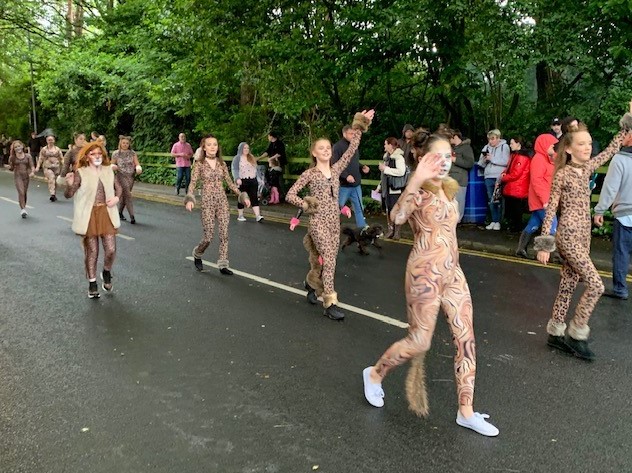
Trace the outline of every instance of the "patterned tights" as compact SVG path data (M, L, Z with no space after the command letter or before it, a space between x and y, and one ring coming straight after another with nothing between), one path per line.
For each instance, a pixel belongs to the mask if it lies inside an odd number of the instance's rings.
M82 245L84 250L86 275L89 280L95 280L97 276L97 267L99 248L99 237L101 239L104 250L104 270L111 270L116 254L116 235L106 235L90 237L85 236L82 240Z

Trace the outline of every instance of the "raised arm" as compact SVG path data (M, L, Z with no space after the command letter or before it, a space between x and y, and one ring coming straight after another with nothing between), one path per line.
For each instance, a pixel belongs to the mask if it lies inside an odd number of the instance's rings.
M360 142L362 133L367 131L375 113L373 109L369 111L357 112L354 116L352 127L356 132L354 137L353 137L347 150L337 162L331 166L331 173L339 176L344 169L346 169L350 161L357 150Z
M588 165L588 169L592 172L610 160L620 149L625 138L632 130L632 113L627 113L620 119L620 126L621 130L615 136L605 150L589 161Z

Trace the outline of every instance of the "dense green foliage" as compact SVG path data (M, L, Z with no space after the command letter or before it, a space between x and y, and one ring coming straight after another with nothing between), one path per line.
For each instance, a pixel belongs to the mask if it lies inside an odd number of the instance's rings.
M399 136L403 123L434 126L445 121L481 143L485 131L498 126L505 134L518 133L530 139L547 128L551 117L574 113L587 122L601 142L609 139L631 95L632 5L629 0L513 0L454 0L447 4L429 0L186 0L99 0L69 1L3 0L0 4L1 49L0 56L0 132L25 137L30 106L29 61L34 65L40 129L47 125L55 129L65 144L74 130L98 130L114 142L118 133L133 134L136 149L167 150L179 131L186 131L193 142L209 131L219 136L225 154L233 154L240 141L250 141L257 152L264 150L267 130L281 130L292 156L306 156L310 141L322 135L337 138L339 128L357 109L375 107L379 115L363 150L364 157L378 159L385 136Z

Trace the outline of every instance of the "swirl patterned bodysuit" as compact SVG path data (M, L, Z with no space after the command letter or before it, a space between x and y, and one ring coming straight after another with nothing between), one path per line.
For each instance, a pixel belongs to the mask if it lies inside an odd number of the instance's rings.
M118 205L118 209L121 214L126 207L131 218L134 218L134 212L132 196L132 189L134 184L134 180L136 172L135 162L136 154L133 150L115 150L112 155L112 159L116 164L118 168L116 178L121 186L122 192L121 198Z
M473 306L468 285L460 265L456 233L456 225L459 219L458 204L454 198L459 184L449 177L443 180L443 190L449 201L444 200L436 193L437 189L427 184L418 193L404 192L391 213L391 218L398 226L408 221L414 233L414 243L406 265L405 286L409 327L408 336L393 344L382 356L376 364L376 370L380 376L384 376L393 368L409 360L423 356L430 348L439 310L443 309L451 330L456 351L454 366L459 405L472 405L476 370L475 341L473 327Z
M34 168L32 158L30 155L25 154L20 158L16 157L11 157L9 161L9 170L14 171L14 180L18 195L19 205L21 209L25 209L27 200L27 193L30 175Z
M56 192L56 179L59 175L62 167L63 155L60 149L56 145L51 148L47 146L41 149L39 157L39 164L44 170L44 174L48 183L48 191L51 196L55 196Z

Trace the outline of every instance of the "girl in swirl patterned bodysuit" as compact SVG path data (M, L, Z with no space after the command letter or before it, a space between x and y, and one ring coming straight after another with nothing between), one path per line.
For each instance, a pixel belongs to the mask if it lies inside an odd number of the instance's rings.
M365 397L372 406L382 407L384 403L381 383L388 371L412 359L406 384L406 392L410 409L420 416L428 416L428 404L425 385L424 358L430 347L439 311L442 308L451 330L456 351L454 366L459 406L456 423L486 436L498 436L498 429L485 420L488 416L473 411L473 404L476 364L472 301L466 279L460 266L456 232L456 225L459 219L457 203L455 199L459 184L447 175L452 163L452 151L447 136L431 134L420 128L413 137L412 144L417 166L400 198L391 213L391 219L398 226L408 221L414 233L414 243L406 265L405 286L409 327L408 336L393 344L381 357L375 365L365 369L363 373Z
M9 160L9 170L14 172L14 180L18 196L19 203L22 218L26 218L28 214L26 210L27 194L30 179L33 175L34 167L32 157L28 154L24 152L25 146L21 141L17 140L11 144Z
M548 263L550 252L555 251L556 247L563 260L559 290L553 306L552 316L547 325L548 345L586 360L593 360L595 355L588 346L588 339L590 332L588 322L597 303L604 291L604 285L590 257L591 229L590 198L591 192L589 181L596 169L603 165L619 151L625 138L632 128L632 102L630 102L630 113L625 114L620 123L621 130L602 153L591 159L592 139L585 126L581 125L565 134L559 144L554 177L542 229L542 235L536 238L535 248L538 252L537 259L544 264ZM566 337L566 318L574 291L580 280L584 281L587 287L577 305L574 318L570 321ZM550 235L553 219L559 208L560 214L556 236Z
M56 193L56 179L60 174L63 162L63 154L59 147L55 146L55 137L51 135L46 137L47 145L41 149L37 165L35 171L38 172L41 166L44 170L44 176L46 177L48 184L48 189L50 196L49 200L53 202L57 200Z
M122 194L118 206L119 216L121 220L125 221L126 219L123 214L123 210L127 208L130 218L130 224L136 224L132 196L132 191L135 175L142 173L142 168L134 151L130 149L131 141L130 137L121 135L119 138L119 147L112 155L112 164L117 172L116 178L120 185L122 190Z
M301 208L309 215L308 231L303 241L304 245L309 255L310 270L306 277L305 286L308 291L307 300L315 305L318 296L323 295L324 315L333 320L343 320L345 315L337 306L338 301L334 286L334 278L340 238L340 210L338 201L339 187L339 175L346 168L357 149L361 138L362 131L366 131L374 115L374 110L355 113L352 126L356 131L356 135L351 141L349 147L338 162L332 165L330 163L332 152L331 143L326 139L320 139L314 142L311 150L313 166L304 172L286 194L286 201ZM307 185L311 194L303 199L297 195Z

